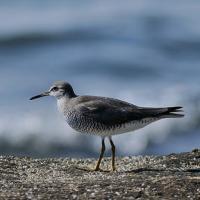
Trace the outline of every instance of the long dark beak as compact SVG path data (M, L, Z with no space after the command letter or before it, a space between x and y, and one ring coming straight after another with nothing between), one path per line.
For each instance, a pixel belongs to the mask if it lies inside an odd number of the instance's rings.
M48 96L49 96L49 92L48 91L43 93L42 93L38 95L32 97L28 100L33 100L41 97Z

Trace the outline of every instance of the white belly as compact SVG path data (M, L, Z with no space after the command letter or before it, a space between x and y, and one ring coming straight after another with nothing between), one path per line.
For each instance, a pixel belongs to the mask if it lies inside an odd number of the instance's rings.
M120 134L136 130L142 128L155 121L159 119L151 118L147 118L142 120L136 121L132 121L128 123L123 124L120 128L118 128L111 130L103 132L100 132L99 135L104 136L108 136Z

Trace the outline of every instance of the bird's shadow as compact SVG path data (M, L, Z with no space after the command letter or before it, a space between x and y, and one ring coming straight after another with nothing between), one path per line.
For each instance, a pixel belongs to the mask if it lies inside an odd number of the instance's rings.
M144 167L146 168L139 168L130 170L122 171L117 171L117 170L113 172L122 173L136 173L134 174L145 172L185 172L196 173L200 173L200 168L192 169L179 170L177 169L160 169L150 168ZM99 171L96 171L92 169L83 167L78 167L76 166L75 168L82 171L89 172L102 172L109 173L114 171L100 169Z
M167 170L162 169L146 168L140 168L131 170L123 171L117 171L117 170L113 172L124 173L135 173L150 172L156 172L169 171ZM82 171L89 172L103 172L107 173L112 172L114 171L101 169L98 171L94 171L96 170L92 169L89 168L76 166L75 168Z
M147 168L138 168L136 169L135 169L124 171L126 173L135 173L150 172L158 172L169 171L167 170L161 169Z
M139 168L137 169L130 170L126 171L123 172L127 173L135 173L150 172L185 172L196 173L200 173L200 168L192 169L186 169L182 170L174 169L163 169L147 168Z

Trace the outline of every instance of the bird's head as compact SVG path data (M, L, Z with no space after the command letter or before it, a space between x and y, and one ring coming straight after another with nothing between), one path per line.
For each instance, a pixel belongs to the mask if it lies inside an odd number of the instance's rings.
M48 96L53 96L57 98L58 99L63 98L61 97L72 98L76 96L71 85L68 83L64 81L56 81L50 88L49 90L38 95L31 97L30 100L33 100L41 97Z

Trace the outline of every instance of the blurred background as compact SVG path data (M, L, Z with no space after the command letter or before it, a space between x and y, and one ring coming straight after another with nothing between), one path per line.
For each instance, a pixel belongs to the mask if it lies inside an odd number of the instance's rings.
M54 80L65 80L71 83L76 93L81 95L85 94L112 97L121 99L137 105L157 107L162 106L174 106L179 105L184 106L186 116L182 119L165 119L136 132L119 135L113 138L117 148L117 155L158 154L165 154L176 152L189 151L200 146L200 28L199 24L200 16L200 2L195 0L171 0L167 1L153 0L124 1L106 0L66 1L36 0L6 1L0 0L0 97L0 155L22 155L38 157L66 156L85 157L97 157L100 147L100 138L77 133L70 128L57 111L56 102L54 98L43 98L36 101L28 101L30 97L48 89ZM111 149L107 142L107 149Z

